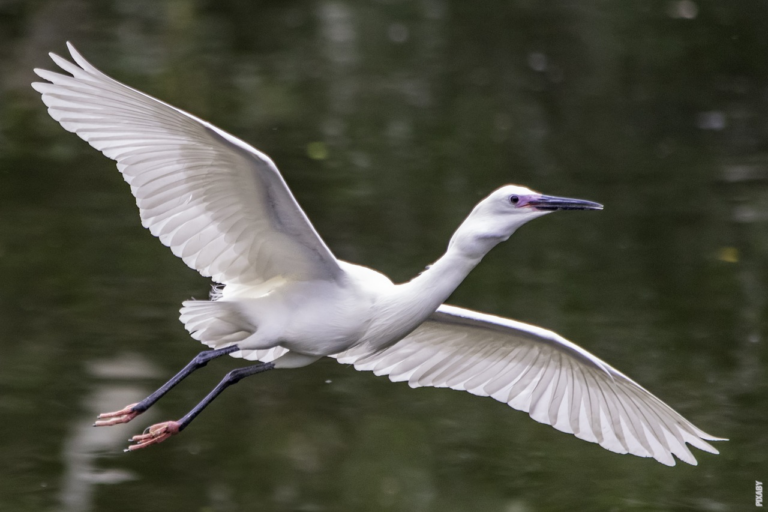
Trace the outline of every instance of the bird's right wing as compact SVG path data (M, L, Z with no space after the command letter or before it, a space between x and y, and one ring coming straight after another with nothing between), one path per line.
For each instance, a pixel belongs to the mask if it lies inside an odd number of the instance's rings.
M408 381L411 387L447 387L493 398L528 413L534 419L615 452L654 458L663 464L674 465L672 454L691 465L697 462L685 443L709 452L718 453L706 440L724 440L706 434L641 386L588 352L554 333L531 325L451 306L443 305L410 335L383 351L373 353L364 344L334 356L341 363L352 363L356 369L373 371L377 375L388 375L392 381Z
M143 224L189 266L221 283L258 284L277 278L334 280L341 274L337 261L318 235L297 203L270 158L247 144L206 122L116 81L96 69L68 43L75 64L51 53L54 63L73 76L38 69L34 72L47 81L31 84L40 92L51 116L69 131L74 132L108 157L114 159L136 198Z

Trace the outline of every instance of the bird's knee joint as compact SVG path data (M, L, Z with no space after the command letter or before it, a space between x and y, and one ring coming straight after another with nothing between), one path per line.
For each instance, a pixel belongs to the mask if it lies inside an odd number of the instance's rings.
M225 381L230 384L234 384L240 381L245 375L238 369L234 369L236 370L232 370L225 375Z
M204 351L197 354L193 360L194 366L201 367L206 366L210 359L210 353L213 351Z

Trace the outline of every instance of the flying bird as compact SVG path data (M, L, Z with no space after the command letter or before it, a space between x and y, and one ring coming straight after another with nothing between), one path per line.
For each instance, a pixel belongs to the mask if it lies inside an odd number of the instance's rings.
M223 286L207 300L183 301L180 319L193 338L210 347L145 400L99 416L95 426L108 426L133 420L194 371L215 358L228 355L259 363L233 370L182 419L155 424L131 439L130 451L157 444L182 431L222 391L245 377L275 369L300 368L325 357L414 386L446 387L496 399L529 414L535 420L615 452L654 458L665 465L675 465L674 456L690 464L697 464L687 444L712 453L719 452L706 441L723 441L702 431L634 381L595 356L553 332L528 324L443 304L490 249L509 238L523 223L560 210L601 210L603 206L595 202L544 195L522 186L504 185L479 202L452 237L443 256L412 280L397 285L378 271L336 259L296 201L272 160L259 150L203 120L112 79L91 65L67 42L73 62L50 53L52 59L66 74L38 69L34 72L46 81L33 83L54 119L114 161L135 195L143 225L190 267Z

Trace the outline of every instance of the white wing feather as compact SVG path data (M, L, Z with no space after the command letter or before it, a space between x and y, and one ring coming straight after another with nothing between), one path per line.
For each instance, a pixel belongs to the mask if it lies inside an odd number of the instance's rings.
M278 276L295 279L334 279L341 273L336 260L315 231L269 157L236 138L200 119L111 79L90 64L68 42L68 47L76 64L51 53L54 63L73 76L37 69L36 73L49 82L31 84L40 92L51 116L69 131L74 132L108 157L114 160L137 200L143 224L189 266L218 282L257 284Z
M356 369L373 371L377 375L388 375L392 381L408 381L411 387L432 386L464 390L479 396L490 396L530 415L534 419L615 452L654 458L665 465L675 465L673 455L690 464L697 464L686 443L708 452L719 453L706 440L724 440L706 434L638 384L586 351L554 333L531 325L451 306L443 305L426 321L407 337L383 351L371 353L369 346L358 346L335 356L340 363L352 363Z

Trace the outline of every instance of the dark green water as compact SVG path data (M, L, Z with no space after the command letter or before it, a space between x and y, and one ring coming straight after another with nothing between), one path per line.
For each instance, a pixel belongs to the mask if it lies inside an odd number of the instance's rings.
M2 0L0 12L0 511L365 511L752 510L756 481L768 480L768 297L768 4L763 1L490 1ZM53 68L45 52L64 52L69 39L95 64L117 78L216 123L271 155L316 227L338 257L383 271L396 280L407 280L440 255L454 229L479 199L502 184L519 183L547 193L592 199L607 205L603 213L560 213L532 223L492 252L452 297L452 303L552 328L631 376L709 433L730 438L718 456L697 452L699 466L665 467L652 460L618 455L556 431L492 400L448 390L414 389L327 360L293 372L273 372L243 382L220 397L182 436L142 452L122 454L127 438L155 421L180 417L239 361L218 359L166 397L154 411L121 428L91 429L95 415L141 399L201 349L176 319L181 300L206 296L210 285L141 228L133 198L112 163L51 120L31 87L33 67Z

